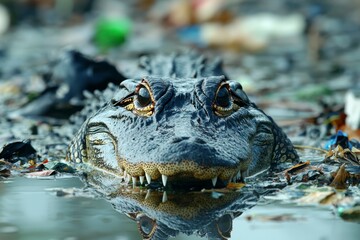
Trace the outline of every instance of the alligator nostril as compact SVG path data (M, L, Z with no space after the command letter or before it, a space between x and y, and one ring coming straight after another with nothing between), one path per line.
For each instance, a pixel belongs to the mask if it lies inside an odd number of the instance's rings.
M182 136L184 137L177 137L173 138L171 142L173 143L177 143L185 140L187 140L191 137Z
M171 143L178 143L183 141L194 142L192 143L202 144L206 144L206 142L200 138L195 137L195 138L184 136L180 137L176 137L171 140Z
M199 138L194 138L194 142L200 144L206 144L206 143L203 139Z

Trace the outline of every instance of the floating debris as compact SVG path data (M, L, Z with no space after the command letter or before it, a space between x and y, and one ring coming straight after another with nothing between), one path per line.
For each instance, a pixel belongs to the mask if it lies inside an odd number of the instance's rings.
M55 164L51 169L61 173L72 173L72 174L76 172L75 169L67 164L59 162Z
M343 219L347 221L349 221L360 222L360 206L355 206L357 207L347 208L349 209L339 208L338 210L339 216Z
M297 200L298 203L303 204L309 204L313 205L322 204L329 204L332 202L328 200L331 199L334 197L336 197L336 192L329 190L325 190L321 188L319 188L317 192L313 189L314 192L311 192L305 196Z
M345 169L345 164L342 164L337 171L335 175L334 179L330 185L330 186L335 188L336 189L346 189L347 187L347 183L346 185L347 179L348 179L350 175L349 174Z
M229 189L238 190L244 187L245 187L246 184L244 183L237 183L231 182L227 184L226 188Z
M345 113L347 114L346 123L351 129L355 130L360 129L360 90L356 91L352 90L350 90L346 93L345 98Z
M100 194L95 191L88 188L50 188L45 190L55 193L56 196L59 197L63 197L67 198L78 197L91 198L95 198L99 196L99 195Z
M20 161L22 165L30 161L36 162L37 157L38 159L37 153L38 152L34 149L29 140L24 140L26 141L17 141L9 143L4 146L3 147L0 153L0 159L3 159L11 163L15 163L19 161Z
M58 173L54 170L43 170L45 171L33 172L27 173L24 175L28 178L42 178L52 176L54 176Z
M305 161L307 162L300 162L300 163L293 166L283 172L283 173L288 184L289 184L293 182L307 182L311 180L315 180L316 179L323 174L322 170L320 168L316 166L312 166L309 161Z
M7 178L11 176L11 171L10 171L12 164L8 162L1 159L0 160L0 177L4 177Z
M254 221L273 222L284 222L295 221L304 220L303 218L297 217L296 217L292 214L271 215L262 215L256 214L258 215L249 215L244 218L249 221Z

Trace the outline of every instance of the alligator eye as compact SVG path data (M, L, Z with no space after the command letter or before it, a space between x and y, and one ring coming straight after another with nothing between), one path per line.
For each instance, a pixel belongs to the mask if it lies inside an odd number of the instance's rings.
M233 99L231 94L229 85L228 84L224 82L225 83L221 83L216 93L214 102L213 107L215 114L219 116L223 116L224 117L229 115L234 111L233 104Z
M222 85L217 92L216 98L215 101L216 105L223 108L228 108L231 104L231 98L230 93L226 85Z
M241 85L239 82L231 81L229 84L230 88L231 96L232 94L234 105L235 103L236 108L244 107L248 106L250 101L249 100L246 94L243 90Z
M140 215L139 213L135 220L137 221L138 227L140 232L144 239L150 239L155 232L155 231L157 228L157 226L156 221L141 213Z
M112 102L113 106L118 107L116 106L122 107L129 111L131 111L137 115L145 117L147 117L151 116L154 112L155 102L153 94L150 87L146 81L147 80L143 80L140 84L137 85L134 91L121 100L120 101L112 100Z
M152 101L151 96L149 91L145 86L141 85L140 85L138 90L137 91L136 97L135 106L139 108L143 108L149 105Z
M134 99L134 110L133 108L134 113L135 113L140 116L150 116L153 114L155 105L153 95L148 84L143 80L143 82L141 83L136 87Z

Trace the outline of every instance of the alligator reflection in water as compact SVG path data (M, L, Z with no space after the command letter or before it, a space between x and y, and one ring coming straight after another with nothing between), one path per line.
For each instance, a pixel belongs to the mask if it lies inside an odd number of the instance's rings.
M222 192L208 190L203 192L195 191L181 192L167 191L169 192L137 187L133 188L123 184L120 180L99 172L92 172L87 174L86 182L104 195L107 201L109 201L118 212L125 214L136 222L140 233L144 239L167 239L182 233L189 235L196 235L213 239L229 239L231 234L233 219L239 216L246 210L254 206L259 198L260 194L252 189L245 187L240 191Z

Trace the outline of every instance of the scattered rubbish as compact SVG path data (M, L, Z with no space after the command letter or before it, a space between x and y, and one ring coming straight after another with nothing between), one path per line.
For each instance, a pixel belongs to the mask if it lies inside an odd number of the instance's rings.
M286 170L285 171L286 174L295 174L300 171L304 169L302 168L304 168L310 165L310 161L305 161L307 162L301 162L297 164Z
M95 191L90 189L89 189L69 188L49 188L51 189L46 189L47 191L54 192L57 197L63 197L67 198L78 197L91 198L95 198L100 194Z
M322 204L327 205L333 203L330 200L336 197L336 193L332 191L319 191L315 192L312 192L303 197L299 199L298 200L297 202L301 204L312 204L310 205Z
M281 190L264 197L265 199L279 202L289 204L305 205L320 206L320 205L332 207L335 206L338 208L347 208L358 205L358 190L356 186L351 186L344 190L338 190L328 186L316 186L311 182L309 183L296 183L287 186Z
M11 170L10 172L11 166L12 164L1 159L0 160L0 177L3 177L7 178L11 176Z
M323 97L332 93L331 89L326 85L325 84L321 85L322 84L316 84L318 85L313 85L303 88L296 93L296 97L301 100L315 100Z
M351 150L352 146L351 142L349 142L347 134L340 130L335 134L336 135L331 136L330 140L325 144L325 149L329 150L330 149L334 149L338 146L339 146L344 149L349 148L350 148Z
M284 174L287 182L290 184L294 182L307 182L311 180L315 180L316 179L323 174L320 168L310 165L310 161L305 161L307 162L301 162L284 171Z
M11 163L15 163L19 161L21 162L21 165L26 163L31 160L32 160L36 162L37 157L38 158L36 150L34 149L29 140L24 140L26 141L16 141L5 145L0 152L0 159L3 159Z
M84 91L93 92L103 90L111 83L118 84L126 78L119 73L115 66L114 66L105 60L96 60L86 56L80 52L75 50L70 50L62 53L52 70L51 74L50 82L44 91L39 94L35 99L20 109L10 113L9 118L16 119L22 116L48 116L58 118L67 118L74 113L78 111L83 107Z
M289 38L298 36L302 34L304 23L302 17L299 15L285 16L281 17L265 13L263 14L253 15L240 18L226 25L217 23L209 23L181 28L178 32L179 36L183 41L197 44L202 47L206 46L225 47L248 51L258 51L268 46L275 39L283 39L284 41Z
M243 183L237 183L232 182L228 183L226 187L227 189L231 189L238 190L242 188L247 184Z
M346 182L349 177L349 173L345 170L345 164L342 164L337 171L335 175L334 179L330 185L330 186L335 188L336 189L346 189L347 187L347 186Z
M227 22L231 20L233 16L225 7L227 2L222 0L211 0L199 1L185 0L183 1L173 1L169 7L168 12L165 17L166 23L172 26L178 27L182 27L190 25L199 24L207 22L214 22L212 21L221 22Z
M120 74L114 65L105 60L97 60L89 57L76 50L71 50L63 53L53 71L52 80L56 82L65 83L68 87L68 91L61 96L66 100L79 99L83 99L83 91L87 90L88 91L93 92L96 90L103 90L107 87L109 83L119 84L119 83L126 78Z
M340 163L342 162L357 166L360 166L359 151L357 148L354 147L353 146L351 151L349 148L343 148L339 145L334 149L329 150L327 154L325 156L324 162L336 162Z
M0 177L4 177L7 178L11 176L11 173L9 169L4 169L0 170Z
M45 165L49 162L46 158L44 161L36 166L36 171L42 171L47 169L47 167Z
M64 163L58 162L60 163L56 163L51 169L61 173L75 173L75 169L68 165Z
M24 175L28 178L42 178L56 175L58 173L54 170L45 170L43 171L33 172L27 173Z
M325 146L326 149L329 149L325 157L324 162L330 162L345 163L350 165L359 166L360 166L360 152L359 148L360 146L360 142L354 139L349 140L346 133L343 132L339 130L336 134L332 136Z
M348 134L348 137L352 143L355 147L360 148L360 129L355 129L355 130L348 126L349 125L343 124L339 129Z
M339 216L343 219L347 221L360 222L360 206L356 206L354 207L349 208L343 209L345 208L339 208L338 210Z
M357 91L351 90L346 93L345 98L345 112L347 116L346 120L346 124L351 128L354 130L360 129L360 90Z
M292 214L283 214L281 215L249 215L244 218L249 221L254 221L273 222L285 222L303 220L303 218L301 218L296 217Z
M113 19L100 19L96 25L95 30L95 34L94 39L95 43L101 50L105 51L113 47L119 46L125 42L129 35L131 31L131 24L129 20L121 19L123 20Z
M360 166L356 166L348 165L347 167L346 165L346 170L349 174L348 183L349 185L353 185L354 186L359 185L360 181Z

